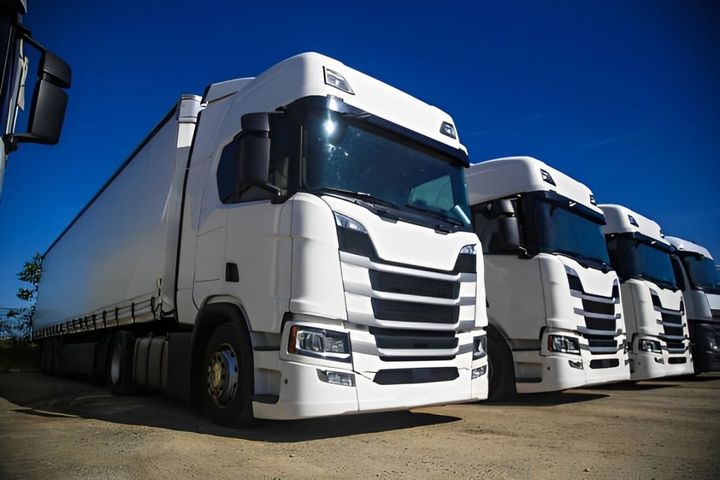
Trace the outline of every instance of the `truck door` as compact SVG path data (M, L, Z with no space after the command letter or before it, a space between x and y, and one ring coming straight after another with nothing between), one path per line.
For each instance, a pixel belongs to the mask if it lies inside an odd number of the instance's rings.
M292 241L290 236L292 207L289 201L271 201L267 191L256 187L248 188L235 184L240 161L238 157L239 138L224 147L219 160L217 170L218 194L227 215L223 250L225 263L222 281L222 293L239 300L254 330L279 332L283 315L288 309L290 290ZM296 141L285 127L288 121L282 116L276 119L274 115L271 120L271 156L268 175L268 183L279 189L284 199L287 193L290 158ZM199 285L196 273L196 290Z

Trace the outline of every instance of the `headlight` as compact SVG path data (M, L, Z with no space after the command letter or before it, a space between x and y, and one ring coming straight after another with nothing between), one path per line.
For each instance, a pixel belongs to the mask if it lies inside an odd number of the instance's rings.
M337 226L351 230L367 234L366 228L359 222L349 217L339 213L333 212Z
M289 335L288 353L292 353L331 360L349 362L351 358L351 354L349 337L346 333L327 330L299 325L292 325Z
M718 349L718 345L717 340L716 338L712 336L708 336L707 338L707 342L709 350L717 351Z
M577 338L557 335L548 335L548 350L554 352L576 354L580 354L579 340Z
M482 335L484 336L474 337L473 359L479 359L485 357L487 354L487 335Z
M475 244L472 244L461 247L460 254L462 254L476 255L476 246Z
M638 344L641 351L657 353L662 353L662 348L660 342L655 340L645 339L640 339Z
M359 222L349 217L334 211L339 246L339 250L350 253L367 257L376 257L375 250L366 228Z

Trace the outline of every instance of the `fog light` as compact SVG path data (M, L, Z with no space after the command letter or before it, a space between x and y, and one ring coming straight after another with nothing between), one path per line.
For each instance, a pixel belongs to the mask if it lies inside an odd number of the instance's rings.
M485 365L480 367L472 369L471 375L471 379L476 379L480 377L485 374L487 370L487 366Z
M323 370L317 369L318 378L323 382L336 385L347 386L355 386L354 374L327 370Z
M577 369L583 369L583 362L581 361L575 361L569 360L568 362L570 366L571 367Z

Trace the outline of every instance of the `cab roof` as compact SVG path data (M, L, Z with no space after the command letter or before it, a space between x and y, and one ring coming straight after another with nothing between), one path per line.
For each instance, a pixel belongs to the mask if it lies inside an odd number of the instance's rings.
M694 253L701 255L712 260L714 260L712 256L709 251L705 248L693 242L676 237L668 236L664 238L674 247L679 251Z
M587 186L543 162L535 158L527 156L518 156L494 159L471 165L466 173L471 206L477 204L522 193L536 191L553 191L598 213L603 213L594 203L592 192Z
M662 233L660 225L656 222L624 206L615 204L603 204L599 206L605 214L606 222L604 229L604 234L638 233L654 240L669 246L670 244Z

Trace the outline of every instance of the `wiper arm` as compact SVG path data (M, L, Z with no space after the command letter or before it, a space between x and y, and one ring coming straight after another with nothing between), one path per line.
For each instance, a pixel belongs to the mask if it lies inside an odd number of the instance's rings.
M460 221L444 215L438 212L431 210L421 208L408 203L406 205L407 207L416 211L422 212L431 216L453 224L459 226L465 226L465 224Z
M371 194L363 192L359 192L350 190L333 187L324 187L316 190L316 191L321 192L336 193L342 195L350 196L356 198L369 202L394 208L400 208L396 204L390 201L379 198Z
M603 260L580 254L580 253L563 250L559 249L555 252L569 256L573 258L580 259L599 264L604 268L611 270L612 268L610 264Z

